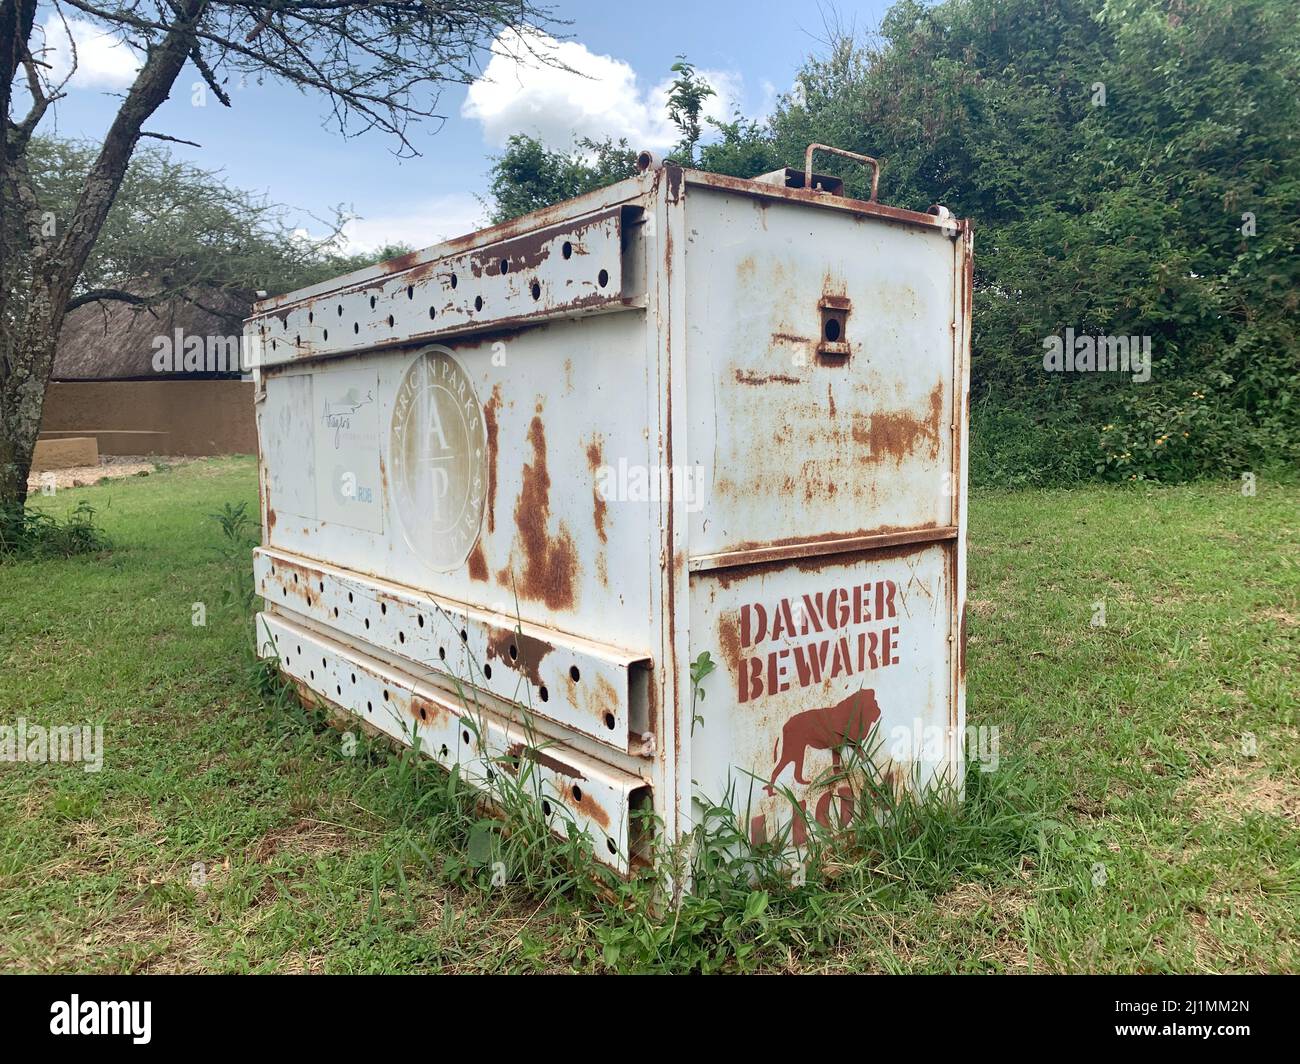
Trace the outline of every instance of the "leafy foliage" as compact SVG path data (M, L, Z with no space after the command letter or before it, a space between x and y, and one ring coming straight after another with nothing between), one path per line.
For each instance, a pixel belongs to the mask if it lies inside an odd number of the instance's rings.
M504 151L491 168L490 189L491 202L490 213L492 223L499 223L549 205L613 183L636 173L636 152L622 139L616 143L608 138L602 141L580 138L571 152L549 150L537 139L523 133L510 136Z
M41 510L0 505L0 560L64 557L105 551L111 546L109 538L95 520L96 509L82 499L63 520Z
M715 137L698 150L701 168L747 177L799 160L810 141L827 143L882 158L881 200L920 211L937 202L975 221L977 250L972 373L974 479L1007 485L1224 476L1300 461L1300 349L1293 324L1300 301L1300 161L1296 141L1300 31L1288 0L947 0L936 5L898 0L870 40L833 30L825 53L808 59L767 120L712 123ZM1080 336L1150 337L1153 355L1152 379L1143 384L1122 373L1049 373L1043 368L1044 341L1068 328ZM854 197L867 195L869 176L849 163L827 161Z

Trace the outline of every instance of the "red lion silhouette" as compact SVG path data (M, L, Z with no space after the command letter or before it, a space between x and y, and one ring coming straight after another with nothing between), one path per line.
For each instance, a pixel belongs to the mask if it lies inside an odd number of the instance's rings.
M787 765L795 765L795 782L805 785L811 782L804 778L804 760L808 749L831 750L834 770L837 774L841 769L840 751L844 745L864 742L879 719L881 712L873 689L861 689L835 705L799 713L787 719L772 754L775 761L780 749L780 758L764 791L770 795L774 794L776 780Z

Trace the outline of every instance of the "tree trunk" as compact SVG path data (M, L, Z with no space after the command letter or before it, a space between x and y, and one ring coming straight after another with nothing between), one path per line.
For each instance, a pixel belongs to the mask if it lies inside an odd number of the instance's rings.
M29 293L24 320L17 323L16 334L10 342L11 373L0 384L0 507L22 508L26 503L28 478L41 422L47 384L51 373L57 342L69 294L67 289L44 287Z
M0 185L5 207L23 212L32 231L29 281L25 286L26 304L10 300L7 310L15 316L13 337L0 341L0 508L25 506L28 478L59 333L69 300L115 198L144 124L167 97L192 47L207 0L181 0L173 9L177 18L161 41L153 47L116 115L70 219L56 242L47 242L39 236L40 212L24 166L25 139L13 128L6 139ZM30 33L32 0L19 0L22 8L14 18L8 3L0 11L0 24L12 23ZM0 52L0 72L20 53L7 42Z

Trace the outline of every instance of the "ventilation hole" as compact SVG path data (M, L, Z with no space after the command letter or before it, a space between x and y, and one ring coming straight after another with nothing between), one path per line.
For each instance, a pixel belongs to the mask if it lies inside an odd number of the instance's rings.
M386 615L386 603L381 603L381 615Z
M329 337L329 333L328 329L323 329L323 340L327 341Z
M562 254L564 259L567 260L571 258L573 252L573 248L571 242L565 241L562 246Z
M604 716L605 727L609 730L614 730L616 726L616 719L614 714L607 712Z
M545 816L549 817L552 812L551 804L546 800L542 800L542 809Z
M825 322L824 333L825 339L829 342L837 342L841 334L841 329L840 322L834 318L830 318Z
M418 626L422 628L424 627L425 622L424 618L422 614L416 616L417 618Z
M603 269L599 271L597 280L599 287L603 288L607 286L609 281L609 275L607 270Z
M307 594L306 599L306 603L309 607L313 605L313 601L311 596Z
M610 855L617 854L617 845L612 837L607 837L606 845Z
M569 670L570 677L574 682L578 682L580 679L580 670L576 665L572 665Z
M474 301L475 311L481 311L483 306L483 300L481 296L476 296Z
M408 285L406 291L408 300L412 300L414 295L414 289L412 285Z
M355 673L350 674L351 684L355 685L357 681Z
M302 649L300 645L296 647L297 654L301 655L302 653Z
M441 660L445 662L446 658L446 652L445 647L439 647L439 656Z
M467 630L463 629L460 632L460 637L463 642L467 642Z
M283 597L287 598L288 591L287 588L283 588L282 591Z
M573 799L577 802L581 802L583 798L583 793L581 789L578 785L574 784L571 788L571 792Z
M294 584L298 583L298 574L293 572L292 577Z
M490 769L486 769L486 776L489 783L494 782L496 777L494 771Z
M341 687L340 685L336 685L336 694L341 697Z
M404 631L399 631L399 642L402 643L406 642L405 641Z
M272 564L270 568L271 575L275 575L277 570L276 569L274 565Z
M374 309L377 301L375 296L371 295L369 299L369 305L371 309Z
M492 674L492 670L490 664L484 664L483 668L483 672L486 679L491 679Z
M337 305L337 315L341 317L343 313L343 308L341 304Z
M394 316L391 314L387 316L387 323L390 328L394 326L394 320L395 322Z
M352 592L349 592L347 598L348 596L348 602L351 603L354 601L353 594Z
M285 662L286 667L290 664L292 659L290 657L286 656L284 660Z
M453 290L457 287L458 281L457 274L453 272L450 276L450 286Z
M513 643L511 643L509 649L509 653L512 660L513 661L518 659L518 651L517 646Z
M327 663L326 659L322 656L322 667L325 668L327 667Z
M364 627L367 629L371 628L370 627L370 623L368 618L367 618L365 619L364 620Z
M531 294L534 301L540 300L541 290L540 283L534 280L531 285Z
M440 749L440 756L445 759L449 756L449 751L447 745L443 744Z
M385 702L389 700L389 691L386 689L382 689L382 697Z
M300 334L295 334L295 346L301 346L301 339Z
M319 591L323 593L324 587L323 581L318 581L318 587Z
M359 334L359 323L354 321L354 334Z
M367 701L366 705L368 713L373 711L373 705L371 701Z
M436 317L435 307L431 305L428 309L428 317L432 320Z
M309 311L308 318L309 324L314 322L314 311Z
M500 262L500 272L502 275L506 274L509 270L509 259L502 259Z
M270 345L273 351L277 349L277 342L278 341L272 340Z
M463 730L462 734L462 738L463 742L467 745L471 745L471 739L470 734L467 730Z
M422 705L419 709L419 716L422 721L427 721L427 709Z
M547 702L549 699L549 693L547 687L544 685L539 688L539 695L542 702Z
M309 675L312 680L314 680L314 670L309 670Z
M338 619L339 613L339 607L333 607L333 616Z

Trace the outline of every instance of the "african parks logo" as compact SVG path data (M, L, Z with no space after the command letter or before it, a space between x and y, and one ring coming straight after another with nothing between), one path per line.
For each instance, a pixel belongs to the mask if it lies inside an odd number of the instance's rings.
M403 376L396 394L390 432L394 502L405 539L413 550L434 568L446 571L462 567L479 534L485 505L485 427L482 409L469 377L448 348L435 344L420 351Z

